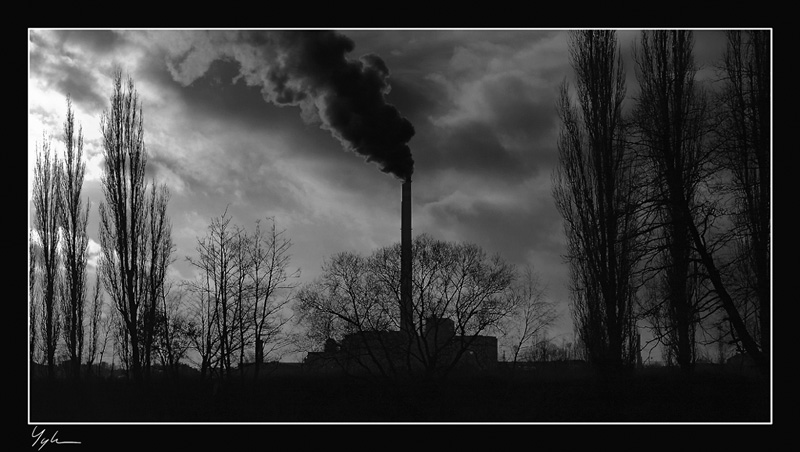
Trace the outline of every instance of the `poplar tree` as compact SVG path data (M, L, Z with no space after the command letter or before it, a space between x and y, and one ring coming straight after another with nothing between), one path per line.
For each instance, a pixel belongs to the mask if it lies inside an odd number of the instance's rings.
M100 268L105 287L120 314L124 330L123 343L129 343L130 363L135 381L141 381L143 377L140 354L141 338L139 327L141 313L147 293L144 255L146 242L146 193L145 170L147 155L144 140L142 109L132 78L128 77L127 84L123 85L122 72L116 71L110 109L103 112L101 119L101 131L106 169L102 177L102 186L105 199L99 206L100 222L100 241L103 252Z
M589 361L598 368L614 370L632 365L637 353L634 311L634 273L640 253L636 237L639 226L636 214L636 184L633 174L622 107L626 91L624 74L615 32L611 30L583 30L571 32L569 39L571 63L576 75L576 105L572 99L569 85L565 81L561 86L558 110L562 125L558 142L559 162L554 174L554 195L557 207L564 218L571 278L572 312L580 338L587 350Z
M696 68L693 55L694 37L692 31L678 30L642 31L640 46L634 49L637 79L640 87L634 114L642 165L639 172L651 178L647 181L650 202L654 213L650 217L657 232L655 258L660 264L656 270L659 286L649 307L660 340L668 347L682 369L689 370L694 366L696 350L695 332L700 314L698 276L693 264L697 259L690 227L698 213L698 191L701 184L708 179L709 154L707 143L707 103L705 94L695 83Z
M81 195L85 172L85 163L82 159L83 153L83 135L81 127L76 133L71 99L67 97L67 116L63 126L65 149L65 156L62 169L60 193L61 197L60 220L63 232L62 253L64 261L62 295L62 309L64 337L71 364L72 376L78 379L83 355L87 253L88 242L87 227L90 203L82 204Z
M58 158L51 154L51 139L45 135L40 148L38 145L34 172L33 189L33 206L35 211L34 226L41 245L40 261L42 307L41 314L42 329L48 377L52 379L55 375L55 356L60 330L60 316L56 305L59 283L59 231L61 176Z

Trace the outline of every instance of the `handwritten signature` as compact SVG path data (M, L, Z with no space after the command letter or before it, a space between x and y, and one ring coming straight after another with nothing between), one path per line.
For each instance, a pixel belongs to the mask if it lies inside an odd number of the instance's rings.
M37 428L35 425L31 436L35 439L31 447L39 446L37 450L41 450L45 445L50 444L82 444L77 441L62 441L57 438L58 430L57 430L49 437L45 437L44 435L47 430L43 429L37 433Z

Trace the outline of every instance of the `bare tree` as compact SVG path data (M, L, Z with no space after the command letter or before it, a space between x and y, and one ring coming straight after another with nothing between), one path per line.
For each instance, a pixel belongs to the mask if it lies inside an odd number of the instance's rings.
M222 373L226 376L230 375L234 341L237 332L234 326L235 292L237 275L239 270L236 266L235 254L237 242L235 232L226 208L222 216L212 219L205 237L197 239L197 257L187 257L187 261L200 271L199 279L190 282L192 292L196 298L196 320L198 324L198 330L203 336L198 344L204 363L201 370L205 370L214 363L210 360L215 357L221 366Z
M635 292L633 277L639 256L636 234L639 227L636 213L635 186L628 146L626 126L622 116L622 105L625 94L625 80L615 32L610 30L586 30L570 32L570 50L571 62L576 74L577 107L573 105L568 84L562 83L558 107L562 128L558 143L559 164L554 173L554 195L558 209L564 218L572 283L572 311L581 339L586 345L590 362L602 368L619 369L633 363L636 336L633 309Z
M719 134L723 151L721 160L731 176L731 191L735 199L734 222L734 234L739 244L740 273L738 278L726 283L713 276L719 273L719 263L708 253L703 254L703 262L709 269L715 288L719 294L737 342L766 370L769 366L771 329L771 252L771 55L770 32L762 30L727 31L727 47L724 59L724 89L721 98L724 115L724 121Z
M673 348L673 354L682 369L691 370L695 359L696 347L695 329L699 321L698 282L701 277L694 269L692 262L696 261L689 226L698 214L698 190L708 176L707 169L711 155L704 139L707 134L707 103L705 93L694 83L696 70L693 53L694 39L692 31L680 30L642 31L640 46L633 49L640 91L634 114L642 160L641 174L651 176L646 185L650 192L650 200L656 212L654 216L659 238L655 252L661 264L657 270L662 280L651 310L654 324L661 325L659 339L668 347ZM690 216L686 212L685 206L689 206Z
M29 346L30 364L38 363L38 354L40 338L38 334L39 328L40 313L39 298L37 292L36 276L37 258L37 247L33 240L32 234L33 230L29 230L29 252L28 250L29 266L28 284L29 292L29 332L30 336Z
M321 339L317 345L329 338L341 339L343 335L365 330L374 330L385 331L398 326L394 318L396 313L392 304L378 301L380 290L374 277L370 272L367 258L352 252L340 252L325 260L322 265L322 276L303 287L298 295L298 303L295 307L301 314L301 319L309 328L309 334ZM322 321L316 319L321 317L328 320ZM325 331L316 331L317 327Z
M89 329L88 333L89 341L86 357L86 364L91 372L96 359L102 361L105 342L107 342L108 332L106 332L102 344L100 340L101 329L103 331L103 302L101 281L99 271L96 275L93 291L91 309L89 315Z
M71 99L67 97L67 115L63 128L65 147L65 157L61 171L61 199L60 220L63 232L62 251L64 266L62 308L64 337L71 364L70 371L74 378L79 378L83 352L86 282L87 249L88 243L87 227L90 204L86 202L85 209L81 197L85 171L85 163L82 159L83 155L83 136L81 127L76 133Z
M281 350L291 342L284 332L284 327L292 318L283 314L283 310L288 307L293 291L297 286L296 278L300 276L300 270L292 271L289 267L291 258L290 251L292 242L284 236L286 230L278 230L274 219L270 219L271 224L266 234L261 227L261 222L257 221L250 243L250 260L247 273L252 299L252 312L255 342L255 370L254 377L258 378L261 362L272 352Z
M190 349L192 336L191 325L184 310L184 292L179 285L176 291L172 282L164 283L160 297L159 310L156 317L155 341L154 346L158 353L163 367L174 377L179 376L178 369L181 360L185 358L188 350Z
M238 350L238 366L240 377L244 379L245 352L251 342L255 345L255 340L252 336L251 322L252 318L249 314L251 309L249 293L251 289L247 283L247 275L250 264L247 249L252 246L251 239L242 228L237 226L234 233L235 237L235 246L233 252L236 271L234 279L233 294L234 307L233 312L233 330L237 332L232 350Z
M49 137L44 136L41 147L37 146L37 152L33 184L33 204L35 211L34 225L41 246L40 263L41 268L42 326L45 353L49 378L55 377L55 356L60 330L60 318L56 303L59 284L59 270L60 260L58 251L60 239L59 235L61 175L58 158L51 154L51 142Z
M118 359L125 372L126 377L130 377L133 366L129 332L121 313L116 307L110 309L109 323L109 327L112 343L112 354L111 373L113 376L116 359Z
M515 276L515 268L498 256L489 256L477 245L465 243L457 244L436 240L425 233L414 239L412 246L413 273L412 277L413 297L414 340L402 333L405 344L396 344L388 341L374 346L367 339L382 337L373 332L399 331L400 324L400 244L380 249L367 257L345 252L333 256L324 262L322 276L299 291L295 308L311 335L341 340L347 335L362 337L370 365L376 366L379 373L390 375L421 365L426 372L446 374L456 366L481 334L494 330L514 309L509 291ZM397 355L404 347L407 355L406 364L384 358ZM446 322L452 322L453 329L442 327Z
M538 274L529 266L525 266L522 274L517 277L512 287L511 294L515 308L511 316L503 327L504 335L511 349L513 366L516 366L519 356L524 356L533 345L535 339L546 332L548 327L557 319L558 315L555 305L545 299L545 291Z
M200 359L199 365L201 378L205 378L213 372L219 357L218 353L219 337L215 333L216 317L218 313L212 296L211 273L206 272L195 280L183 282L185 289L191 297L189 305L190 316L189 321L190 340L192 347L197 353Z
M143 262L142 268L146 269L147 290L143 305L143 315L141 319L143 335L142 341L144 372L149 376L153 359L152 352L155 340L154 332L157 327L157 317L158 307L163 294L167 270L173 259L174 247L171 236L171 225L167 213L167 206L170 195L169 191L165 184L157 186L154 180L146 204L147 229L145 246L146 252L146 258Z
M197 279L185 282L187 294L191 295L191 320L192 344L201 356L201 375L205 376L219 367L225 377L231 375L233 357L237 357L242 377L244 367L251 354L254 358L256 379L265 356L274 355L292 343L284 328L291 319L287 310L299 271L289 270L291 241L283 236L285 231L278 230L273 222L270 229L265 232L258 221L252 235L245 229L231 223L232 219L226 209L222 216L212 219L205 237L197 239L196 256L187 257L187 261L199 271Z
M127 84L123 86L122 73L118 70L115 74L110 110L104 111L101 120L101 133L103 137L103 150L106 166L102 179L105 202L100 204L100 240L103 252L100 268L105 287L121 316L126 332L123 343L130 346L131 369L136 382L143 379L140 344L142 340L139 329L141 311L147 294L146 271L142 263L146 256L147 212L145 172L147 157L144 139L142 110L132 78L128 77Z
M769 372L770 316L771 312L769 295L770 215L770 71L769 41L767 33L754 31L745 40L742 32L728 32L728 43L723 72L724 87L720 100L722 122L714 125L720 152L715 154L714 165L695 164L695 170L710 166L715 172L711 175L700 175L707 191L715 190L715 195L695 206L690 198L671 200L676 213L686 220L689 238L704 271L703 276L713 288L714 308L722 309L734 343L747 352L764 372ZM733 209L728 208L726 197L733 194ZM698 133L689 128L688 138ZM673 121L672 128L681 124Z
M322 275L300 289L294 309L299 315L299 322L315 348L326 342L341 341L347 336L358 338L360 334L369 334L375 331L383 332L399 329L400 306L399 301L399 253L390 253L395 259L387 266L395 272L385 284L381 284L369 262L369 258L350 252L341 252L326 259L322 266ZM384 342L376 345L365 339L358 356L347 359L355 365L369 371L373 365L378 374L388 376L398 372L401 365L391 358L395 353L402 354L394 343L388 344ZM406 356L411 347L409 341L404 341ZM383 289L392 285L387 291Z

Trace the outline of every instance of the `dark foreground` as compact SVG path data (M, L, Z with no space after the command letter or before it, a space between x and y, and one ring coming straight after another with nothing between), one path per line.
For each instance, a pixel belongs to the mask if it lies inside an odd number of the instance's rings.
M732 374L697 374L690 377L663 372L603 378L585 375L512 376L504 375L461 377L436 382L424 381L378 382L341 377L305 376L279 377L243 382L236 380L223 384L191 379L155 381L139 386L124 380L101 380L78 383L36 380L30 383L30 423L124 423L133 422L156 423L199 423L210 422L241 423L541 423L771 423L770 380L755 376Z

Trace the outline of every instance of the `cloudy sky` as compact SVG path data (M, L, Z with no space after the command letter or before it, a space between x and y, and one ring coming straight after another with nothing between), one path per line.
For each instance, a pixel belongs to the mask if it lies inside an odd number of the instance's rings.
M103 200L100 184L103 163L100 136L100 114L108 107L115 67L132 77L142 101L149 176L167 184L172 194L169 209L177 251L172 277L189 278L192 271L184 258L193 256L197 238L203 236L211 218L228 211L236 224L251 228L258 218L273 217L293 242L293 265L301 269L303 282L318 276L323 259L343 250L366 254L400 240L400 181L393 155L413 157L413 234L427 233L441 240L473 242L517 265L531 264L547 285L549 299L560 304L561 320L550 334L572 340L563 227L551 195L551 175L557 160L556 142L559 126L554 103L559 83L571 78L565 30L340 30L338 36L307 40L277 35L267 30L33 30L29 31L29 176L43 132L53 135L54 147L60 151L67 95L71 96L77 122L83 127L87 173L82 193L90 199L91 274L99 249L97 205ZM396 136L395 143L363 144L349 119L340 120L341 110L362 102L373 108L376 101L387 104L389 126L381 136ZM697 30L695 51L702 77L712 77L710 67L724 50L724 36L720 30ZM344 88L354 94L376 89L377 97L338 102L327 79L341 80L354 68L362 69L359 81ZM636 89L630 50L638 30L620 30L619 39L628 72L628 93L634 97ZM346 61L326 54L335 49ZM379 149L391 149L391 155L379 155Z

